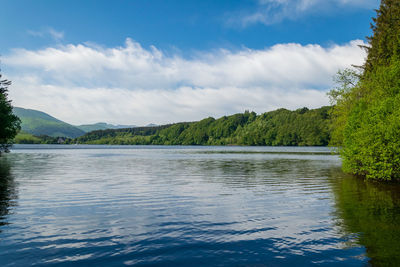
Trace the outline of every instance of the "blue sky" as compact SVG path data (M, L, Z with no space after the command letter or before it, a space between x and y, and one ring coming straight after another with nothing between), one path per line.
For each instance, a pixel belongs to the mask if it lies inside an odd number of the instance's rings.
M132 124L165 123L186 120L196 120L208 116L216 117L249 109L261 113L278 107L295 108L303 106L315 107L327 104L326 91L333 86L331 76L339 69L355 64L362 64L365 53L356 47L371 33L369 25L379 4L378 0L226 0L180 1L176 0L52 1L0 0L0 34L2 38L0 45L3 73L14 82L9 94L16 106L39 109L72 123L87 123L101 121Z

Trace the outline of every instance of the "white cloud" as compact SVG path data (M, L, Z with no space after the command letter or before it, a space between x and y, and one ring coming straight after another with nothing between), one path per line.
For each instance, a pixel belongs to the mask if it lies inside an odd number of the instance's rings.
M251 11L243 12L240 15L232 13L227 22L229 24L234 25L238 25L245 27L253 24L260 23L267 25L275 24L287 19L294 20L298 19L300 17L311 14L317 14L323 12L342 12L344 8L354 8L371 9L379 7L379 0L259 0L256 9Z
M53 40L58 41L62 41L60 40L64 39L64 32L60 31L58 31L50 27L48 27L44 29L39 31L29 30L28 29L27 34L31 35L31 36L44 38L47 37L51 37Z
M55 29L50 28L49 27L48 32L53 39L59 41L57 40L62 40L64 37L64 32L53 30Z
M260 113L282 107L294 109L305 106L316 107L329 104L324 92L331 87L332 77L338 69L349 67L353 64L362 64L365 56L364 51L358 47L363 41L354 41L344 45L336 45L326 48L317 45L281 44L261 50L244 49L237 51L220 50L200 54L191 58L184 58L176 55L167 56L155 47L145 48L128 38L125 46L109 48L86 44L58 46L37 51L18 49L3 58L9 70L9 79L13 80L13 85L10 89L10 96L14 105L42 110L68 122L76 124L103 121L118 123L143 125L149 123L162 123L197 120L209 116L216 117L243 111L247 109Z

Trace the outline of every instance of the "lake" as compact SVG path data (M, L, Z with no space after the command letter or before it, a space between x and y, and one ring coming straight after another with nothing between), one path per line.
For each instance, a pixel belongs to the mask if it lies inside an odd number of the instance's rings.
M0 266L52 265L115 266L127 265L148 266L361 266L400 265L400 189L398 185L369 182L343 173L339 157L330 153L329 148L313 147L218 147L162 146L16 145L12 152L0 158Z

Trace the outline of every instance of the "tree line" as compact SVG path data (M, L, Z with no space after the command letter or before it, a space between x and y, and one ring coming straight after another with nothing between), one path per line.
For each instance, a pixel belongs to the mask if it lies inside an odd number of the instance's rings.
M330 140L330 126L329 117L330 107L322 107L322 108L310 110L307 108L303 108L293 111L281 109L259 115L254 112L247 111L229 116L224 116L218 119L210 117L197 122L186 122L154 127L142 127L126 129L113 129L93 131L75 139L67 140L71 143L88 144L108 144L131 145L221 145L296 146L327 146Z

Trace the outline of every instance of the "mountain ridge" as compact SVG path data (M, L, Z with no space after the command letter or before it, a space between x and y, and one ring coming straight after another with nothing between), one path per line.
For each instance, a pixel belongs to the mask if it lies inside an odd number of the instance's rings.
M111 124L104 122L97 122L99 123L90 124L86 124L75 126L78 128L82 130L87 133L93 131L98 130L115 129L130 128L134 128L138 126L134 125L122 125L116 124L118 125Z
M68 123L54 117L42 111L32 109L17 107L13 107L13 113L21 119L21 129L22 133L27 134L31 134L37 136L46 135L52 137L57 137L76 138L85 134L92 131L101 130L112 129L133 128L138 126L132 125L115 125L103 122L96 123L92 124L74 125Z
M20 118L21 122L21 129L22 131L36 136L45 135L53 137L62 137L75 138L81 136L86 133L77 127L62 121L44 112L36 110L17 107L13 107L13 113Z

